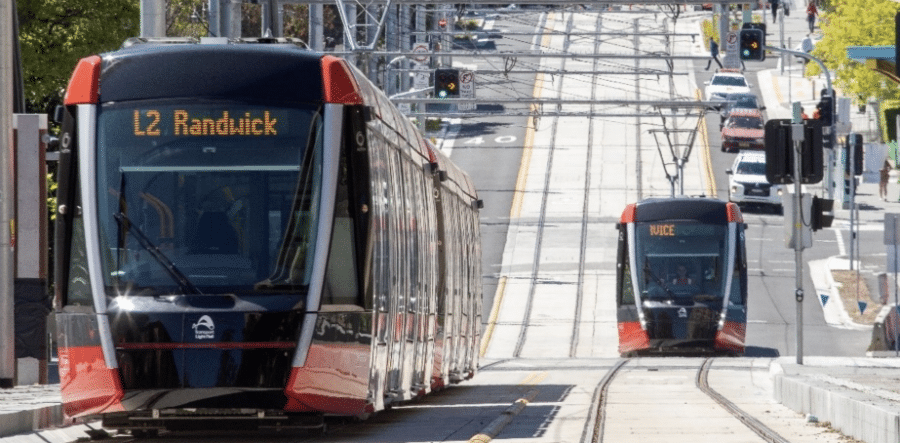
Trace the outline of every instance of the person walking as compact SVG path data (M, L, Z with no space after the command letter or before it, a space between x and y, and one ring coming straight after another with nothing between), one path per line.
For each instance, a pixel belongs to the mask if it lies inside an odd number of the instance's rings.
M810 0L808 4L807 11L807 19L809 27L810 35L814 32L816 17L818 14L816 5L814 0Z
M887 201L887 186L889 178L889 175L891 168L890 162L886 159L882 168L880 171L879 194L883 201Z
M772 15L773 23L777 23L777 11L779 4L779 0L770 0L771 10Z
M710 36L709 42L711 57L706 68L706 71L710 69L712 61L715 61L718 65L720 69L724 66L721 63L718 58L719 49L718 45L714 39Z

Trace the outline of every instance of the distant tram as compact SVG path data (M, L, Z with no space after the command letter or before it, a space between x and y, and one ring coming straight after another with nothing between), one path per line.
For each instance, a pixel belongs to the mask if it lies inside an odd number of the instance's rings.
M332 56L309 52L280 38L212 44L185 41L175 44L133 39L118 51L80 60L66 92L60 144L55 301L62 400L67 416L102 415L103 426L147 436L161 429L322 426L324 414L361 417L473 376L478 366L481 302L480 202L471 179L444 156L353 65Z
M620 354L624 356L673 354L678 355L711 354L740 355L744 354L747 313L747 267L745 245L745 226L740 210L736 204L715 199L678 197L651 199L627 205L618 224L617 282L616 303Z

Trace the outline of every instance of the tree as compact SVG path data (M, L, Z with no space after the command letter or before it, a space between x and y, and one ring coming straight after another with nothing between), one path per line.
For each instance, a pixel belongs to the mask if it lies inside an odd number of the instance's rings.
M74 68L80 58L116 49L126 38L138 35L140 28L138 0L18 0L17 5L20 27L19 42L21 46L24 76L26 106L28 112L47 113L57 104L61 102L62 96Z
M823 36L811 54L823 61L827 68L835 73L834 86L842 90L844 94L854 98L856 105L863 105L870 97L880 100L900 98L900 91L893 82L885 81L884 76L847 57L847 46L869 46L894 45L894 17L900 5L890 0L844 0L840 2L833 2L826 16L820 22ZM818 75L821 71L819 65L811 62L807 67L807 75Z

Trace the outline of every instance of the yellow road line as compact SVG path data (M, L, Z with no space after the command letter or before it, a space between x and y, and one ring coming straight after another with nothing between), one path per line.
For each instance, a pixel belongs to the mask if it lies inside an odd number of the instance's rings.
M704 173L705 189L706 195L713 198L717 198L717 191L715 181L715 176L712 164L709 140L709 135L704 115L699 123L700 139L702 144L701 157L701 167ZM695 88L695 99L701 100L701 91Z
M524 193L532 154L534 138L537 123L537 119L533 115L527 119L526 131L523 143L523 149L520 167L515 185L514 194L509 217L510 222L520 216L524 197ZM481 341L480 356L484 356L487 350L495 328L500 308L505 292L507 278L503 275L498 283L487 325ZM533 97L538 99L542 94L544 75L538 73L533 88ZM545 33L541 41L541 47L549 46L550 34ZM549 13L547 19L547 23L554 19L554 13ZM539 109L534 103L531 107L531 112L535 112Z

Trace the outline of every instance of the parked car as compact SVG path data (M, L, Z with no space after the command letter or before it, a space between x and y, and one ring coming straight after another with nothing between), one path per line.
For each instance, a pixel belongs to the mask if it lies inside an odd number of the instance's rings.
M765 150L764 140L765 136L764 124L761 112L757 109L739 108L732 111L724 123L721 132L721 150L724 152L732 152L745 149L754 150Z
M782 198L784 191L783 185L777 184L771 184L767 181L765 173L766 169L766 158L764 152L750 151L742 151L737 155L731 169L725 170L729 177L729 201L737 203L742 206L761 205L770 207L777 213L783 213Z
M756 95L749 93L730 93L725 96L723 104L720 109L720 129L723 127L726 120L734 109L755 109L761 111L765 110L765 106L759 106L759 102Z
M725 96L730 93L751 93L750 85L742 73L724 70L720 70L708 81L704 83L706 86L705 91L706 101L724 100Z

